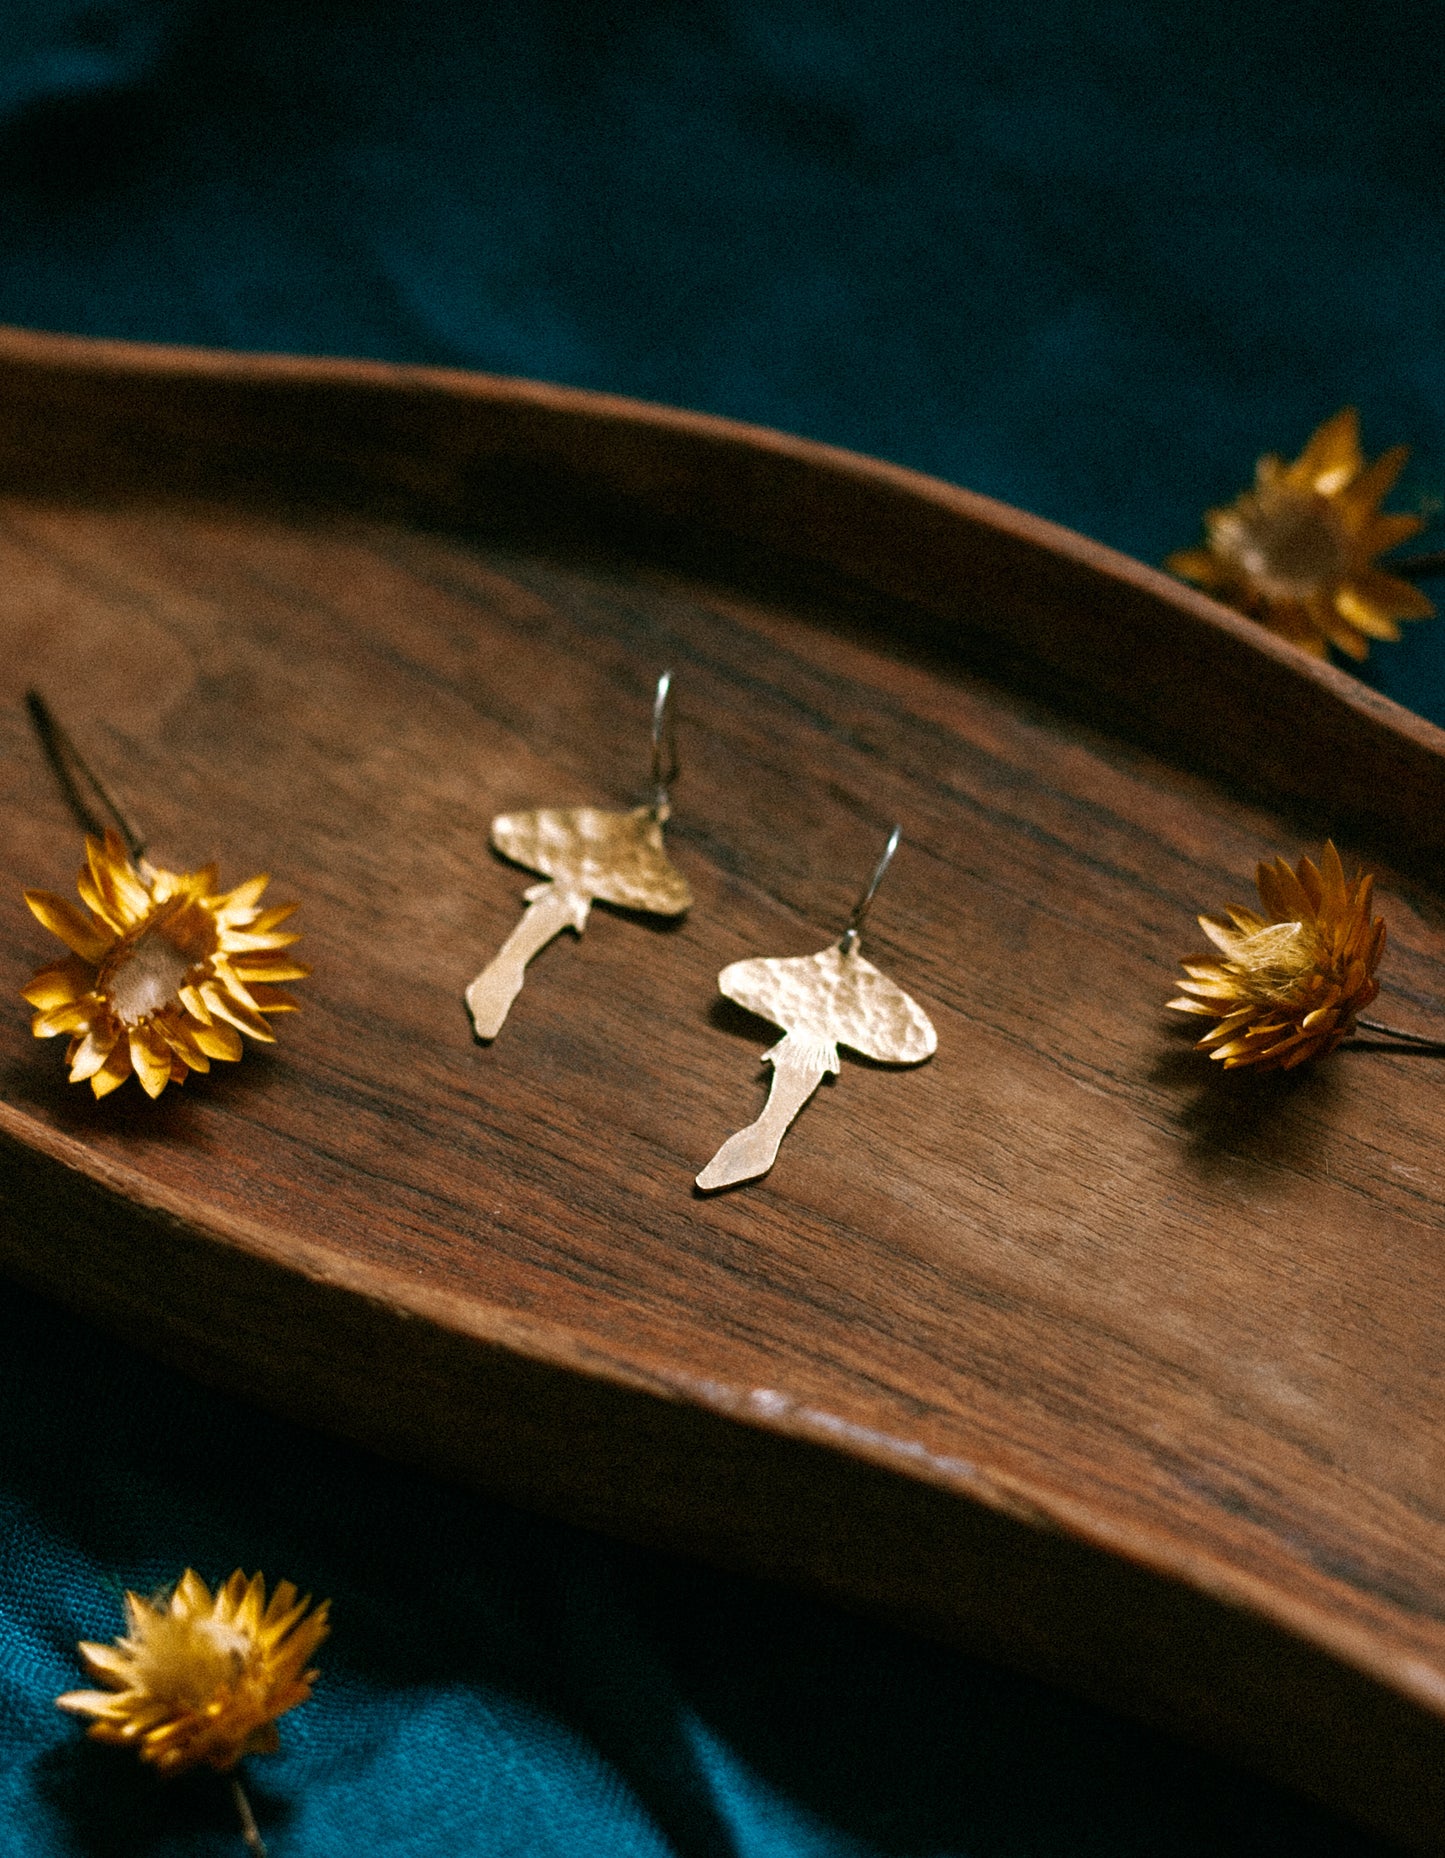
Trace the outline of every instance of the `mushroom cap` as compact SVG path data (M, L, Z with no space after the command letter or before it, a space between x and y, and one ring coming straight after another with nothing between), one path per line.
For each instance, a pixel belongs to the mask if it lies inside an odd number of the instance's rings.
M908 1064L921 1062L936 1050L937 1034L926 1014L907 994L855 950L846 956L836 944L808 957L754 958L733 963L719 975L719 989L728 998L793 1033L837 1043L881 1062Z
M506 857L576 893L630 909L670 916L683 914L693 901L686 881L665 855L661 823L648 806L622 812L579 807L547 809L495 816L491 829L492 844Z

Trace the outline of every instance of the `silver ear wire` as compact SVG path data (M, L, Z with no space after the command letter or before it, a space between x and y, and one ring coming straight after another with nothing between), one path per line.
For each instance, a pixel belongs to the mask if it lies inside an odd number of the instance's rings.
M665 818L670 808L670 789L681 771L676 742L676 731L672 700L672 671L666 669L658 679L653 709L651 736L652 746L651 776L653 789L652 811L660 819Z
M901 827L895 824L879 860L865 889L853 909L847 926L838 946L844 956L851 954L857 946L863 925L874 898L901 842Z

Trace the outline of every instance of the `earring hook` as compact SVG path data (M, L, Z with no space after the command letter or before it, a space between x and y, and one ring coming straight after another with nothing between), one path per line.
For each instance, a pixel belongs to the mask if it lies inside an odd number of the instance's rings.
M670 789L680 772L672 698L673 673L666 669L658 679L653 709L651 733L652 751L651 776L654 793L652 811L657 818L664 819L670 809Z
M32 688L25 693L26 707L44 753L71 808L86 832L103 838L107 822L117 830L133 863L139 863L144 857L145 845L128 819L85 760L39 691Z
M874 898L901 842L901 827L895 823L879 860L865 889L854 907L839 945L841 953L846 956L851 954L857 946L863 925Z

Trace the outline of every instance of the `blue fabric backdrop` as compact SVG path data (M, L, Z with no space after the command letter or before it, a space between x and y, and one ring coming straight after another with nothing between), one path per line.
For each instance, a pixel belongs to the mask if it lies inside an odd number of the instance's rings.
M1151 560L1196 537L1200 509L1241 487L1260 448L1292 450L1340 403L1360 404L1371 449L1402 439L1417 447L1401 505L1445 492L1445 189L1438 5L1163 0L855 0L503 0L484 8L449 0L0 0L0 320L100 334L443 362L559 379L757 419L912 463L1049 515ZM209 1575L258 1564L334 1596L337 1626L317 1700L285 1723L283 1755L256 1766L254 1791L276 1858L374 1852L709 1858L1076 1858L1080 1854L1352 1854L1381 1848L1259 1782L1034 1686L816 1606L510 1514L203 1394L16 1292L0 1292L0 1746L0 1820L7 1854L236 1853L226 1795L210 1777L163 1785L80 1737L49 1700L74 1680L72 1641L114 1630L117 1581L148 1588L193 1562ZM1381 687L1445 721L1445 627L1423 624L1370 661Z

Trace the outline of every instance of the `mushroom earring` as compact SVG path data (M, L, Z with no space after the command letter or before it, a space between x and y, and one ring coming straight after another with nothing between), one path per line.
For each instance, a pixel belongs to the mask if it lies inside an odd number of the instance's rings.
M495 816L491 828L492 845L505 857L545 878L524 893L525 912L500 951L468 987L464 997L479 1042L496 1038L524 982L526 965L551 940L567 927L581 935L594 900L629 910L670 917L685 913L692 902L687 882L668 859L663 844L663 827L670 813L669 790L679 771L671 706L671 672L663 672L656 687L652 726L652 803L624 812L585 807L555 808Z
M840 941L813 955L793 958L756 958L733 963L720 973L718 986L724 996L783 1029L786 1036L763 1056L772 1069L768 1098L761 1114L751 1125L730 1137L696 1179L698 1188L709 1192L762 1176L773 1166L783 1136L826 1074L839 1072L839 1044L883 1064L918 1064L932 1055L938 1045L935 1029L919 1005L863 957L858 946L867 911L901 840L896 826Z

